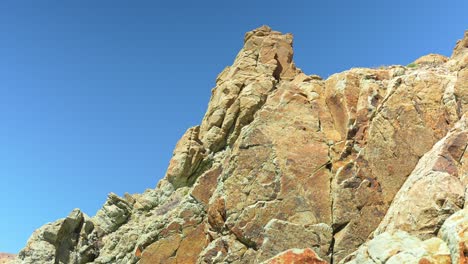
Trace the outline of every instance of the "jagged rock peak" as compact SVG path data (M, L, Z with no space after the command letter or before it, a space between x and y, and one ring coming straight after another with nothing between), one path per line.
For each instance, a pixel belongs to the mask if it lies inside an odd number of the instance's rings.
M453 58L460 55L460 54L465 53L468 51L468 30L466 30L462 39L458 40L452 54L452 58Z
M468 126L466 117L468 102L468 54L465 40L459 41L451 59L435 54L426 55L407 66L396 65L377 69L355 68L330 76L327 80L303 74L293 63L292 35L278 32L263 26L246 34L243 46L232 64L219 74L205 115L200 125L188 129L177 144L165 176L154 189L122 198L112 193L95 217L90 218L75 209L68 217L46 225L35 232L15 263L128 264L173 263L364 263L467 263L468 158Z
M243 63L250 64L247 62L238 62L238 60L245 60L248 58L255 58L255 64L251 64L248 66L257 66L257 68L249 67L245 67L244 69L256 71L262 71L268 74L273 74L276 79L291 79L300 72L295 66L292 60L293 58L293 37L291 33L283 34L277 31L273 31L270 27L264 25L245 34L244 41L244 46L233 65L234 67L239 66L243 69ZM265 68L273 69L273 73ZM244 56L248 54L249 56Z
M244 40L244 45L248 40L248 39L254 35L259 36L265 36L271 34L280 35L283 33L276 31L272 31L272 29L267 25L263 25L251 31L245 33Z
M466 30L462 39L458 40L456 44L452 54L451 59L449 62L449 67L454 71L461 71L466 68L467 68L468 64L468 30Z
M226 68L218 77L206 113L200 126L189 128L182 138L177 144L165 178L177 188L193 184L196 178L211 165L213 154L235 143L242 129L252 121L255 114L265 102L267 97L281 82L293 79L302 72L293 63L292 35L273 31L267 25L246 33L243 47L236 57L233 65Z

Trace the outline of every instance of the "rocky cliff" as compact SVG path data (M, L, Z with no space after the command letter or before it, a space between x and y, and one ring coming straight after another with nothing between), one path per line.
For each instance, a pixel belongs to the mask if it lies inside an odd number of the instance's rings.
M119 196L110 194L104 206L91 218L76 208L65 218L41 227L31 237L14 263L141 263L468 263L468 167L467 162L468 122L466 114L468 99L468 33L457 44L450 58L433 54L422 57L406 67L397 65L375 69L357 68L335 74L324 80L318 76L304 74L293 62L292 35L279 33L265 26L246 33L243 46L232 65L223 70L217 78L206 113L200 125L188 129L176 146L166 174L155 189L150 189L141 194Z

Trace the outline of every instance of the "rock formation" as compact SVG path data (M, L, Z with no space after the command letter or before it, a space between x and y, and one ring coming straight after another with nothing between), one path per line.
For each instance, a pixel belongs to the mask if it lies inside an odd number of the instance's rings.
M15 255L6 253L0 253L0 264L6 264L10 262L14 259Z
M468 33L457 44L451 58L433 54L422 57L408 66L390 66L377 69L356 68L330 76L326 81L315 75L305 75L293 62L292 35L279 33L265 26L246 33L243 47L232 65L223 70L216 80L207 111L200 125L188 129L176 146L166 174L155 189L122 197L112 194L94 217L89 217L76 208L68 217L41 227L31 237L14 263L93 263L97 264L120 263L361 263L468 263L468 166L466 162L468 83Z

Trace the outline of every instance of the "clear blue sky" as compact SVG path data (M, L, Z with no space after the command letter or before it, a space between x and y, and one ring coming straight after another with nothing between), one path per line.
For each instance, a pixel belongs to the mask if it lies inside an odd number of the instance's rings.
M231 64L242 43L244 32L265 24L279 31L295 33L296 64L308 74L328 75L356 66L376 66L392 64L407 64L421 55L433 52L449 55L456 41L468 27L467 0L451 1L449 5L440 1L249 1L118 1L114 0L46 1L5 1L0 3L0 252L16 252L23 247L32 231L46 223L65 216L74 208L79 207L92 216L103 203L108 193L140 192L153 187L164 174L174 146L185 130L201 121L217 74L226 66Z

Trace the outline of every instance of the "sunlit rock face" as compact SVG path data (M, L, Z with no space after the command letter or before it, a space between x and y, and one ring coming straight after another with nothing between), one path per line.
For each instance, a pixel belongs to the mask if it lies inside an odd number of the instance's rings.
M390 66L377 69L356 68L335 74L324 80L316 75L306 75L293 63L293 35L280 33L264 26L245 34L243 47L235 59L217 78L206 113L200 125L188 129L177 144L165 176L155 189L122 197L112 194L94 217L89 217L76 209L66 218L46 225L35 232L14 263L277 263L467 263L467 240L468 168L465 161L468 136L466 111L468 100L468 35L458 42L451 58L435 54L424 56L407 66Z

